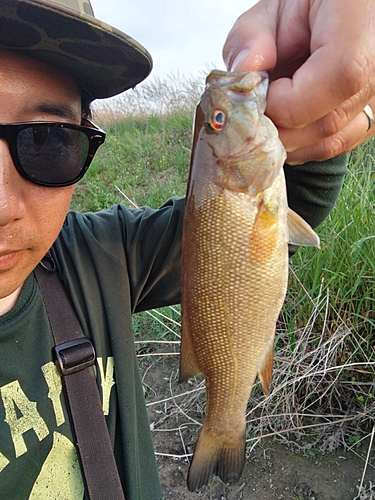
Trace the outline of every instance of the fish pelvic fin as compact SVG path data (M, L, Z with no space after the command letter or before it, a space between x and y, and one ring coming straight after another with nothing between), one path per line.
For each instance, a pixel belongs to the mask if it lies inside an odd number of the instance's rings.
M273 367L274 353L274 334L270 339L269 343L267 346L264 358L262 362L261 367L258 373L259 378L261 383L264 396L267 396L269 393L271 383Z
M307 222L302 219L298 214L289 208L287 214L287 219L289 238L289 243L294 245L301 246L314 246L320 248L320 241L319 237Z
M181 339L180 354L179 382L184 382L193 377L201 373L201 371L198 366L198 362L194 347L192 340L187 316L182 315Z
M207 484L212 476L216 475L220 477L224 483L234 484L240 479L245 463L245 450L246 446L245 435L245 427L238 432L234 437L233 434L227 436L217 434L210 430L203 424L195 449L193 457L188 473L187 480L187 484L189 491L194 491Z

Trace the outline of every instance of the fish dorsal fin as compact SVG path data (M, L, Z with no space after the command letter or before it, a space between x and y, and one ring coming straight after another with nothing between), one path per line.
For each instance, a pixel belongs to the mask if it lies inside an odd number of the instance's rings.
M299 246L315 246L320 248L320 241L319 237L307 222L303 219L295 212L288 207L287 217L287 221L289 238L288 243Z

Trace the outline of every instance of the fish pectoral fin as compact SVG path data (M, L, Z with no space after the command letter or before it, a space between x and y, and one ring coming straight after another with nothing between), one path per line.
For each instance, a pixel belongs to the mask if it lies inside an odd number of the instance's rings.
M295 212L288 207L287 217L287 221L289 238L288 243L299 246L314 246L320 248L320 241L319 237L307 222L303 219Z
M181 335L180 357L179 378L179 382L185 382L190 378L202 373L198 366L198 362L192 340L189 326L187 316L186 318L183 314L182 318Z
M264 395L267 396L269 392L271 383L273 366L274 352L274 334L270 340L266 350L266 352L261 365L261 368L258 373Z

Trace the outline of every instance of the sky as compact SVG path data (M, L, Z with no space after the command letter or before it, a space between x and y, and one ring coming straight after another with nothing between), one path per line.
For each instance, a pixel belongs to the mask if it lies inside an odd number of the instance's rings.
M154 65L151 75L163 79L169 76L202 77L211 69L225 69L221 54L226 37L237 18L250 7L255 4L257 0L91 0L95 16L131 36L143 45L152 54Z

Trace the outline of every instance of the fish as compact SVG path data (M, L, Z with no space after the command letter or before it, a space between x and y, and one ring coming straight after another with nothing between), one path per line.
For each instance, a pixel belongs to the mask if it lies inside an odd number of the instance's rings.
M253 385L258 374L264 394L268 394L271 382L276 322L286 296L288 273L288 243L319 247L319 237L305 221L288 207L283 166L286 154L275 126L265 113L268 78L267 72L238 73L214 70L207 76L205 89L196 108L190 169L184 211L182 245L181 302L182 315L179 378L181 383L199 374L204 374L206 387L206 412L187 475L187 485L190 492L199 489L215 475L228 484L237 483L243 471L246 447L246 409Z

